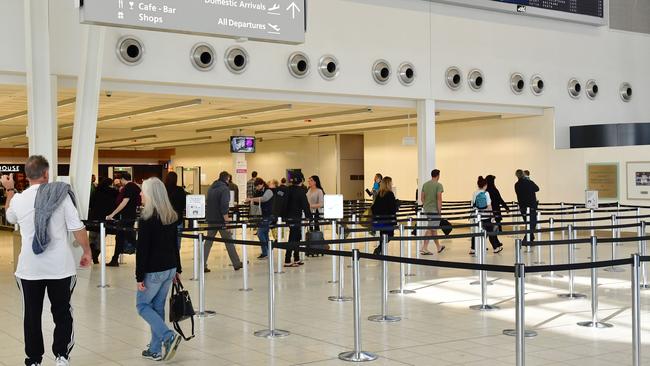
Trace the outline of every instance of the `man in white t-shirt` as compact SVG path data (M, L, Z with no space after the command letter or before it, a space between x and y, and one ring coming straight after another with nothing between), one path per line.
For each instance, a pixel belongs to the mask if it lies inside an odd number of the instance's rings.
M34 239L37 227L35 216L35 205L40 186L48 183L49 176L48 172L49 164L43 156L31 156L26 162L25 171L30 184L29 188L19 194L15 193L13 176L3 175L1 181L7 193L7 198L5 206L7 219L10 223L19 224L22 238L22 247L15 276L23 298L25 352L27 356L25 365L41 365L44 349L41 321L45 291L47 292L55 325L53 345L52 349L58 366L69 366L69 355L74 345L74 337L72 311L70 301L76 282L76 265L71 246L68 240L68 232L72 233L84 252L80 262L81 267L88 267L91 262L91 253L86 231L72 200L68 193L57 208L51 207L52 211L47 227L47 243L39 250L35 249Z

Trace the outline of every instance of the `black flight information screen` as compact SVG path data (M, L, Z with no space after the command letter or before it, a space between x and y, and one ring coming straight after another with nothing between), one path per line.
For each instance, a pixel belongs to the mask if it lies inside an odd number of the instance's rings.
M604 0L492 0L498 2L515 4L524 6L556 11L603 18L604 16Z

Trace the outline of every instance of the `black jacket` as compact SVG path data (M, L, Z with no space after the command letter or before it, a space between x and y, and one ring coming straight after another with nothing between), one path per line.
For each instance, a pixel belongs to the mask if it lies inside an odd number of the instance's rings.
M95 189L90 199L89 206L89 220L103 220L117 207L116 202L118 193L115 189L108 187Z
M283 217L289 220L290 219L296 220L297 219L301 219L303 212L306 218L311 219L312 216L309 204L306 195L306 191L305 187L292 185L287 188L286 193L286 206Z
M183 223L183 219L184 215L183 215L186 205L186 199L187 193L181 186L175 186L170 188L168 186L167 191L170 202L177 214L178 218L177 225Z
M208 191L206 202L206 221L209 223L225 223L224 216L229 212L230 191L228 183L218 180L211 185Z
M287 191L288 187L284 186L280 186L272 189L274 196L272 210L272 215L276 217L281 217L285 215L287 206L287 195L288 195Z
M175 268L178 274L182 272L179 252L177 245L177 231L176 224L163 225L161 221L155 213L149 220L139 220L139 227L137 243L136 262L136 278L137 282L143 282L146 273L159 272Z
M527 208L529 207L535 209L537 208L537 201L536 194L539 190L539 188L534 182L529 179L522 178L517 181L514 186L518 202L520 208Z
M371 209L373 216L373 226L375 229L384 231L393 229L397 223L395 216L399 207L399 202L395 197L394 193L389 191L382 198L378 193L372 205Z
M501 217L501 205L507 211L509 211L509 207L502 197L498 189L494 186L488 186L487 190L486 190L489 194L491 199L491 203L492 209L496 217Z

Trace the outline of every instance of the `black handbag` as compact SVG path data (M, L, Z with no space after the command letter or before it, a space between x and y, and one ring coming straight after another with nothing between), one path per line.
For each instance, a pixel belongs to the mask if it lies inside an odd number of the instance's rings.
M441 219L439 224L441 228L441 229L445 235L449 235L452 232L453 228L451 224L448 220L445 219Z
M175 329L183 338L186 342L194 337L194 317L195 313L189 293L183 286L180 280L177 280L172 286L172 290L169 305L169 319ZM192 334L188 337L185 336L180 326L179 322L186 320L190 318L192 326Z

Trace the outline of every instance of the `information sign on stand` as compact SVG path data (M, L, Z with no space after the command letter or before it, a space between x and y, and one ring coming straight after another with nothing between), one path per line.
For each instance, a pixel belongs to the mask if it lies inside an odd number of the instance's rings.
M598 191L585 191L585 208L588 209L598 209L599 205Z
M324 219L344 219L344 214L343 195L324 195Z
M80 4L80 23L119 27L234 38L244 38L254 40L295 44L304 43L306 18L305 0L153 0L141 1L131 0L83 0Z
M206 204L204 195L188 195L186 199L186 218L191 219L200 219L205 218L205 208Z

